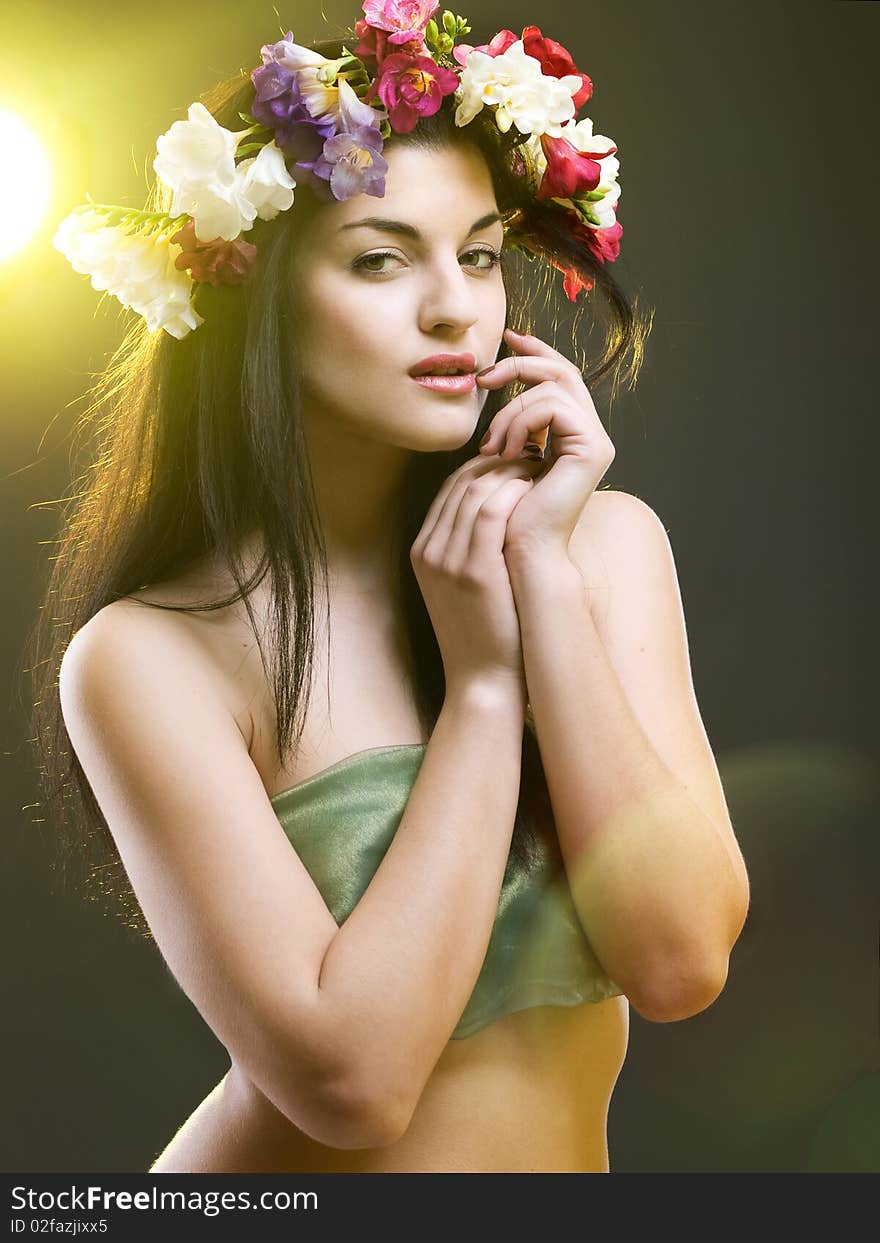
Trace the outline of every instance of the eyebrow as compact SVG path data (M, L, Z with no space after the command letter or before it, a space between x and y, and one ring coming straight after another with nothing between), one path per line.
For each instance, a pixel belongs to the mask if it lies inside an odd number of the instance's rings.
M422 235L416 227L408 223L377 217L369 217L340 226L340 231L356 228L367 227L386 232L397 233L410 237L417 241L422 239ZM487 214L476 220L465 235L469 237L476 232L502 219L502 214L496 211Z

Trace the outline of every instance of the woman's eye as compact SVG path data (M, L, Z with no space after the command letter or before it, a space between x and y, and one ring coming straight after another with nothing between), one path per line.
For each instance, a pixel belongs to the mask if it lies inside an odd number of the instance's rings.
M355 270L361 270L371 273L382 274L390 270L384 266L384 260L399 260L399 256L391 252L373 252L356 260L353 265ZM462 258L466 259L477 255L477 261L465 264L480 270L489 271L500 262L500 254L493 249L481 247L467 252Z
M390 252L374 252L355 261L354 265L355 269L371 272L383 272L385 269L379 266L368 266L373 261L381 261L385 259L395 259L399 257Z
M469 255L482 256L487 262L480 264L471 264L467 266L476 266L480 267L484 270L490 270L498 264L500 260L500 254L493 249L483 248L479 248L468 253Z

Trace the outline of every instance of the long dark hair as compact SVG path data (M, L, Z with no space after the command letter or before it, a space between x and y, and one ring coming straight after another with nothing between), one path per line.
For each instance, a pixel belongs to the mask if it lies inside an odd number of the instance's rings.
M208 554L231 573L237 589L225 598L194 604L142 604L193 613L221 609L243 600L273 689L279 766L302 739L314 649L315 580L319 571L327 591L327 560L313 498L301 423L296 344L296 291L288 276L300 219L321 207L318 197L298 187L294 206L271 221L256 220L246 239L257 246L256 268L241 286L196 285L195 307L206 321L179 341L162 330L150 333L139 316L87 393L92 400L74 428L75 451L84 445L87 459L65 508L45 595L24 651L33 690L32 727L44 812L39 821L58 835L58 872L65 881L73 868L88 895L100 894L133 931L151 937L110 831L67 735L57 690L61 657L73 634L105 605L171 578ZM388 141L433 146L470 142L483 152L501 212L512 212L539 249L592 280L589 326L603 329L601 356L589 366L580 337L585 295L581 294L562 352L574 351L589 386L610 377L613 397L623 377L635 384L652 318L637 311L604 265L562 227L558 206L538 202L509 170L509 151L487 108L466 127L456 127L449 96L438 113ZM408 554L442 480L476 452L492 416L517 390L490 391L470 442L451 452L413 453L396 499L400 596L418 710L426 738L434 727L445 695L441 653ZM530 713L523 733L521 786L510 859L528 861L540 834L560 860L546 780ZM509 247L501 253L510 322L531 332L536 309L550 311L556 324L564 307L560 272ZM254 99L250 75L243 70L201 97L220 124L236 131ZM271 652L265 652L248 595L269 574ZM243 537L258 528L264 534L264 556L248 579L239 552ZM171 193L157 181L150 193L152 209L168 211ZM329 59L339 57L344 40L321 40L310 45Z

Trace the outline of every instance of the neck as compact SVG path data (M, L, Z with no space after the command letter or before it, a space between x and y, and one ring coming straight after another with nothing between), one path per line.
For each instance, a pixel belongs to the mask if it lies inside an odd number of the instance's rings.
M412 452L372 438L340 419L329 417L323 411L313 414L304 409L303 424L319 521L326 545L331 585L347 592L372 594L388 590L396 574L396 566L393 561L397 516L394 504L403 474Z

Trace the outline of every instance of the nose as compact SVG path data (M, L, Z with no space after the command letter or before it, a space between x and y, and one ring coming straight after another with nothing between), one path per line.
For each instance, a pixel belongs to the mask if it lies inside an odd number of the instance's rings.
M419 322L421 330L428 334L444 328L462 332L474 325L479 317L476 283L463 269L456 254L451 259L441 258L425 270L425 277L420 297Z

